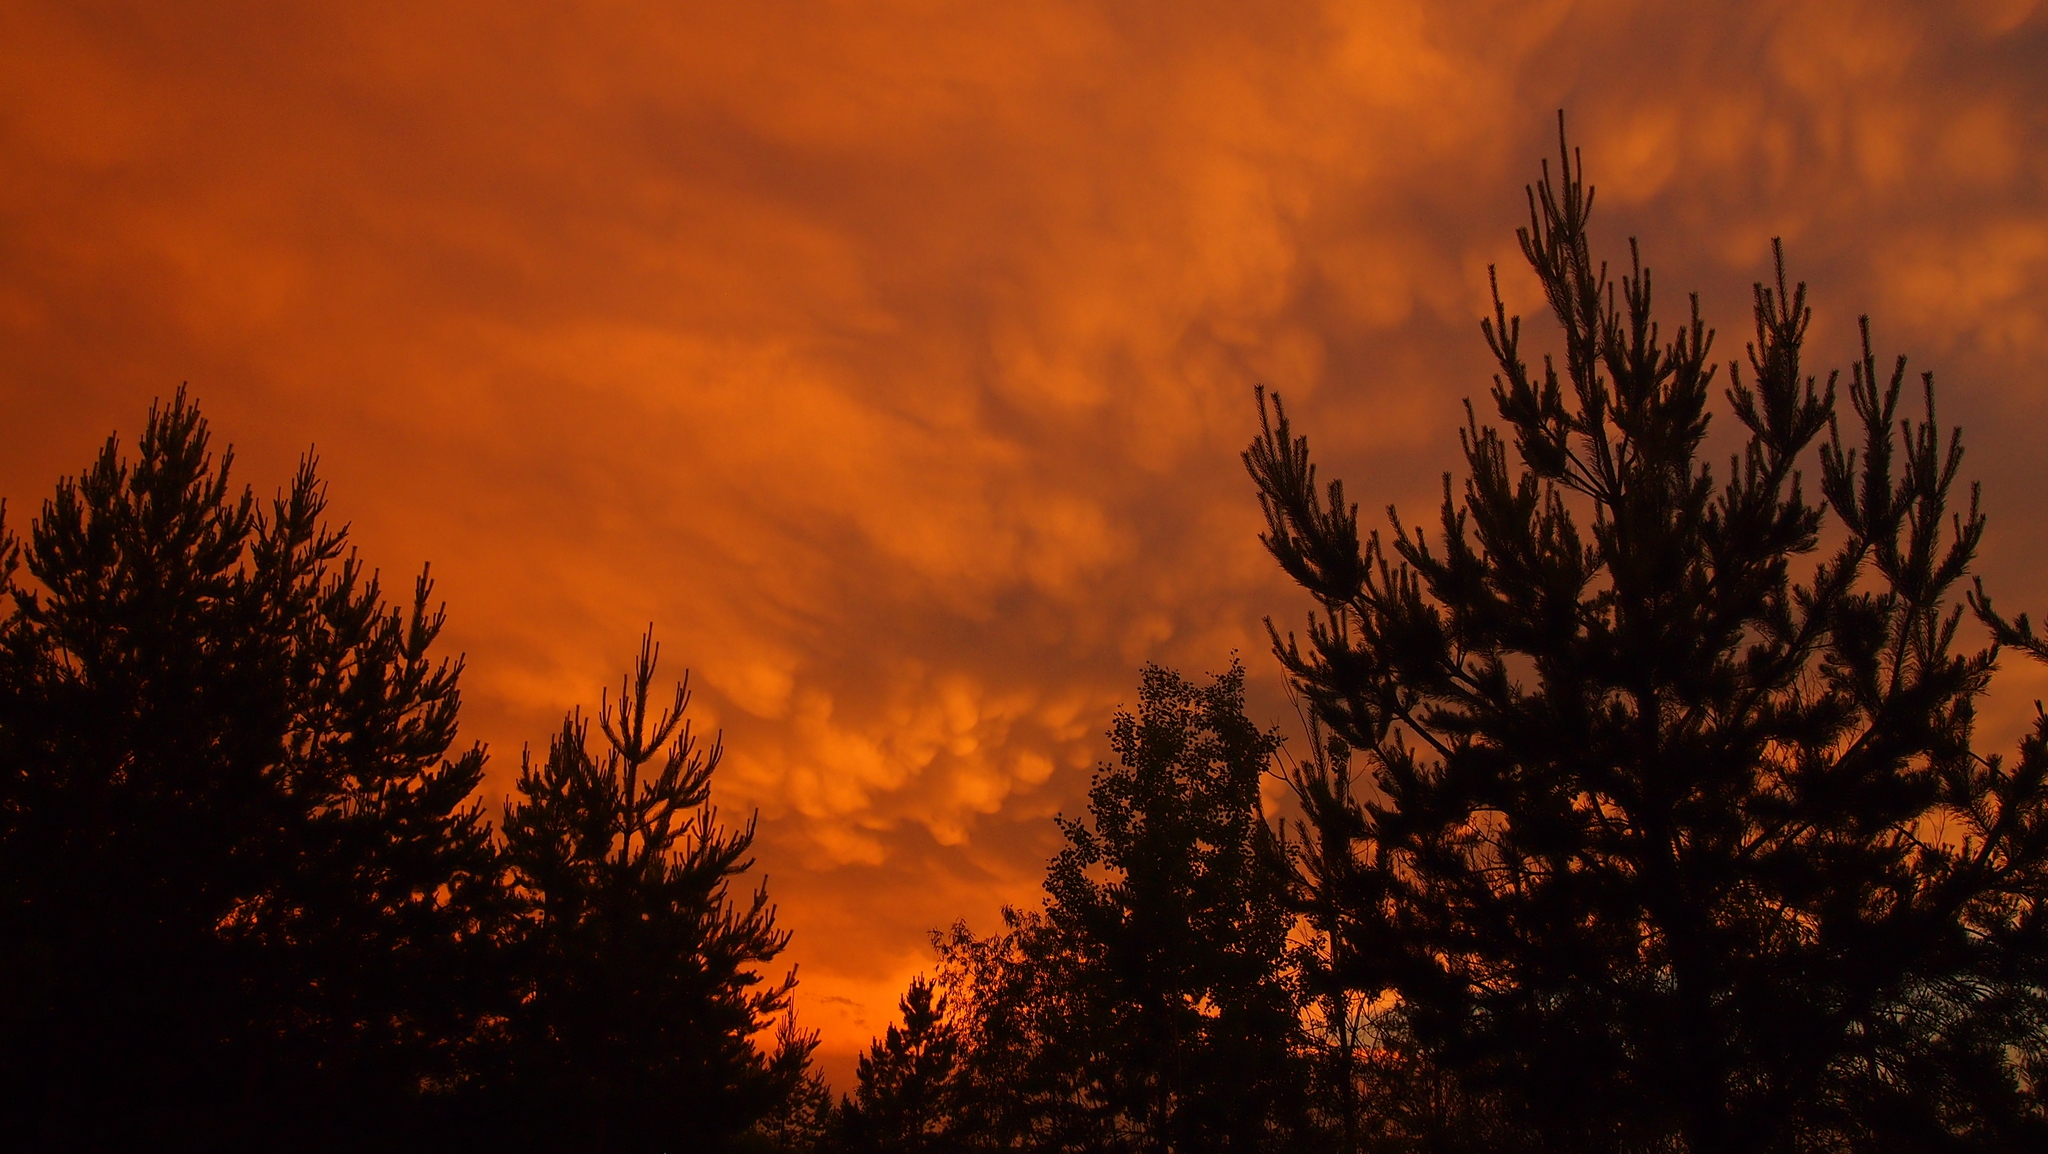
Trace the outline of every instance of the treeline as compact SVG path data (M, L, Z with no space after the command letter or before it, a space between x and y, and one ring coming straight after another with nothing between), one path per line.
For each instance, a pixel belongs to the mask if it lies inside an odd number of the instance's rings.
M708 807L720 744L691 731L687 687L661 681L651 637L592 715L572 712L497 816L475 800L484 754L455 747L460 664L431 653L442 619L425 576L394 606L333 528L310 460L279 498L258 508L183 395L153 411L131 461L112 442L84 475L62 483L22 539L0 537L0 1104L11 1146L38 1150L185 1147L835 1151L1988 1151L2048 1149L2048 716L2007 756L1981 751L1973 712L2006 651L2048 660L2048 641L1998 612L1971 573L1984 529L1974 488L1959 498L1961 436L1937 425L1931 377L1908 408L1904 359L1881 371L1867 337L1846 382L1805 372L1805 287L1757 285L1754 340L1723 380L1697 306L1665 335L1639 259L1615 283L1589 253L1590 192L1570 152L1531 192L1522 243L1561 331L1562 351L1533 367L1498 296L1483 331L1498 362L1491 427L1467 411L1462 486L1446 475L1436 527L1368 533L1273 396L1245 459L1268 520L1264 544L1316 603L1303 631L1271 634L1305 722L1297 750L1247 716L1242 667L1197 682L1150 666L1045 880L1043 901L984 936L954 925L837 1101L812 1070L766 889L736 889L754 832ZM1724 476L1703 450L1716 394L1735 424Z

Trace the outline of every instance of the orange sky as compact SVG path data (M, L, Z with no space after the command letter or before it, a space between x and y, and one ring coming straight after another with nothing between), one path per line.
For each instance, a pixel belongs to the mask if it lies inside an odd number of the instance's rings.
M760 852L836 1079L926 958L924 930L1031 897L1057 835L1048 817L1080 807L1108 718L1149 658L1199 671L1243 650L1268 720L1284 715L1259 621L1306 610L1257 546L1258 509L1235 457L1255 427L1250 385L1273 383L1363 504L1429 507L1467 396L1484 396L1485 265L1500 261L1511 306L1538 305L1511 236L1559 106L1587 153L1609 252L1639 234L1672 307L1697 286L1728 358L1747 336L1747 292L1777 234L1816 293L1816 355L1846 364L1857 311L1872 312L1880 343L1940 372L1946 417L1964 423L1993 524L1983 568L2006 609L2048 609L2048 513L2029 507L2048 475L2048 5L2028 0L1832 3L911 3L417 4L29 5L3 0L0 31L0 487L21 527L52 485L184 380L263 493L311 443L364 555L400 583L429 560L450 607L447 649L467 653L465 732L493 749L493 795L566 710L615 678L651 619L672 670L693 668L700 720L725 730L724 806L761 812ZM2011 700L2048 691L2048 679L2021 674Z

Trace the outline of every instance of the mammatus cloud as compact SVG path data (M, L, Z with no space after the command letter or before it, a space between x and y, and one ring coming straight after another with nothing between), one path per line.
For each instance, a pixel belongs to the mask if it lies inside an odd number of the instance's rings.
M208 14L0 2L1 485L20 525L58 473L75 472L110 428L133 434L149 401L188 379L252 482L271 487L310 443L365 554L396 578L428 559L452 608L448 644L469 654L467 728L494 749L492 789L507 789L519 749L614 679L648 620L728 744L721 804L761 812L760 856L804 971L805 1013L839 1063L885 1021L931 927L1030 897L1055 836L1048 815L1079 807L1104 728L1144 660L1215 669L1242 650L1271 720L1285 717L1259 623L1304 612L1257 546L1258 513L1235 457L1252 432L1251 384L1276 385L1362 504L1430 508L1467 396L1483 397L1486 265L1498 262L1512 307L1539 311L1511 235L1560 106L1586 152L1610 251L1639 234L1669 302L1696 286L1731 358L1773 235L1816 291L1816 351L1845 363L1859 310L1873 313L1880 342L1940 371L1946 416L1965 424L1994 523L1986 567L2011 606L2048 606L2036 452L2048 350L2048 11L2032 3L1611 3L1300 4L1286 13L1221 4L609 4L534 14L497 5L218 6Z

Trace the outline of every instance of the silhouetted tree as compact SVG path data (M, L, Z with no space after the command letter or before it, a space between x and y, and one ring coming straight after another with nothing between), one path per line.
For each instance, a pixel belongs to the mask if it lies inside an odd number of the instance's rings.
M756 969L779 955L789 936L776 928L764 883L738 905L728 896L729 880L747 870L754 823L733 831L722 826L708 799L722 747L699 745L686 716L687 676L658 717L649 708L657 651L649 634L615 705L606 697L597 712L603 747L593 755L586 719L570 713L543 762L523 759L518 800L508 805L503 820L503 859L525 912L518 946L519 1004L508 1019L509 1065L498 1087L511 1140L529 1146L628 1150L715 1149L729 1142L802 1088L812 1037L786 1029L774 1051L763 1054L753 1038L788 1008L795 977L765 985Z
M837 1146L847 1152L916 1154L959 1149L965 1136L959 1133L959 1108L961 1041L956 1023L949 1018L947 1001L930 980L921 975L913 980L898 1004L904 1021L901 1027L892 1024L859 1060L857 1088L841 1113Z
M1562 363L1532 373L1498 294L1484 331L1500 367L1491 396L1507 436L1467 416L1462 496L1447 477L1435 540L1394 520L1390 541L1361 535L1339 483L1324 491L1277 398L1246 458L1268 516L1267 546L1321 605L1303 640L1274 634L1275 649L1337 745L1296 777L1315 836L1303 844L1301 883L1336 934L1330 980L1369 999L1391 998L1404 1043L1508 1146L1565 1150L2048 1149L2040 1095L2048 796L2047 718L2011 762L1972 751L1973 706L1993 671L1998 650L1955 651L1963 609L1954 602L1984 529L1975 503L1950 511L1961 440L1939 435L1929 377L1920 421L1899 416L1905 361L1880 377L1866 336L1838 424L1835 385L1804 376L1805 287L1757 286L1755 342L1725 391L1742 443L1724 479L1700 459L1715 368L1697 306L1667 341L1651 315L1651 277L1636 258L1616 289L1588 254L1590 191L1567 151L1560 184L1538 183L1521 243L1563 332ZM1816 446L1822 503L1806 496L1799 465ZM1363 758L1371 782L1353 780L1346 756ZM1819 558L1796 581L1795 558Z
M819 1071L809 1067L796 1078L788 1092L737 1141L734 1148L742 1154L811 1154L836 1150L838 1116L831 1088ZM815 1034L799 1029L794 1016L786 1016L778 1026L777 1049L782 1053L811 1052L815 1046Z
M1282 879L1260 847L1268 835L1260 807L1259 783L1278 742L1244 716L1243 671L1236 666L1201 687L1157 666L1145 669L1137 714L1118 712L1109 734L1118 764L1100 766L1090 794L1090 821L1060 821L1067 843L1048 869L1044 912L1005 911L1005 931L981 940L960 926L939 938L939 992L950 1002L946 1025L960 1048L953 1072L924 1071L916 1082L917 1103L900 1089L907 1072L890 1035L869 1054L851 1112L886 1118L894 1134L916 1133L941 1146L1044 1150L1260 1150L1286 1148L1305 1139L1300 993L1288 965L1288 937L1295 920L1283 902ZM919 984L905 1000L906 1029L939 1030L929 992Z
M1244 715L1244 671L1236 664L1203 687L1155 665L1143 670L1137 714L1118 712L1108 735L1118 762L1100 767L1090 792L1090 823L1062 821L1068 843L1054 860L1046 881L1045 921L1081 962L1087 1050L1103 1067L1095 1079L1105 1104L1143 1137L1140 1149L1258 1150L1280 1146L1301 1084L1296 1051L1299 1002L1284 965L1293 917L1285 905L1282 879L1259 849L1267 831L1260 800L1260 784L1279 742Z
M1345 950L1358 947L1345 933L1345 917L1330 888L1298 884L1294 904L1302 918L1290 963L1304 999L1303 1029L1310 1090L1309 1124L1325 1137L1325 1150L1384 1154L1453 1144L1482 1149L1513 1149L1516 1135L1500 1133L1482 1098L1456 1092L1432 1058L1415 1046L1397 1003L1347 984ZM1275 844L1277 869L1314 872L1322 861L1350 853L1350 831L1341 824L1281 820ZM1341 741L1332 743L1313 715L1304 718L1310 748L1305 762L1285 757L1282 772L1299 796L1310 782L1340 781L1338 788L1348 792L1349 756Z
M322 519L325 499L310 456L267 513L229 483L230 452L212 459L206 424L183 394L152 410L132 464L112 438L82 478L63 481L30 530L25 556L30 585L13 580L14 541L0 542L10 612L0 633L0 1082L10 1140L34 1148L223 1146L263 1139L306 1148L404 1123L422 1094L455 1081L479 1000L469 982L496 886L486 826L467 799L483 768L480 749L451 762L460 665L429 656L442 621L423 574L408 609L386 608L379 585Z

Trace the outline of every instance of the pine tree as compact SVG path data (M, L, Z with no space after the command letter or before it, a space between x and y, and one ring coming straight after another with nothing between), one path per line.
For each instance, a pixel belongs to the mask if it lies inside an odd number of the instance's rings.
M266 513L229 482L230 452L213 461L206 424L183 394L152 410L132 464L112 439L82 478L63 481L32 527L24 556L32 585L5 579L11 611L0 634L0 962L7 1003L0 1059L11 1132L33 1146L94 1148L124 1138L210 1146L289 1128L303 1147L404 1123L429 1089L454 1082L478 1003L466 980L495 886L487 830L468 797L483 769L480 749L446 761L455 730L459 665L429 656L441 622L423 574L408 611L385 607L378 582L322 521L326 499L310 458Z
M740 1154L818 1154L839 1149L835 1142L839 1119L831 1087L821 1072L813 1067L796 1076L787 1093L732 1146ZM777 1052L781 1054L808 1054L815 1048L816 1035L799 1028L793 1015L784 1018L777 1028Z
M1810 312L1783 275L1755 290L1756 340L1723 391L1743 442L1722 478L1701 458L1716 367L1697 303L1668 339L1653 319L1651 275L1634 256L1617 289L1588 254L1589 188L1566 150L1559 182L1536 185L1521 243L1563 332L1562 360L1532 372L1497 290L1484 333L1500 366L1491 397L1506 434L1467 416L1462 493L1446 477L1437 531L1361 535L1340 483L1325 490L1277 398L1245 460L1262 494L1270 551L1320 605L1304 638L1273 636L1280 659L1335 740L1333 758L1297 777L1313 836L1302 849L1304 901L1328 913L1337 938L1330 981L1397 1008L1395 1040L1447 1080L1470 1115L1529 1150L2010 1149L2048 1144L2039 1092L2048 846L2048 718L2010 762L1972 749L1973 706L1996 667L1998 648L1959 652L1959 590L1984 532L1975 494L1952 511L1961 436L1939 432L1931 377L1923 377L1919 420L1901 415L1905 360L1882 376L1865 337L1839 416L1835 376L1821 386L1801 368ZM1801 472L1815 463L1822 501L1807 496Z
M518 783L520 800L508 805L503 820L503 859L525 911L517 937L519 1003L509 1019L510 1048L499 1088L509 1141L542 1149L568 1145L616 1150L715 1149L731 1141L801 1088L814 1038L786 1029L776 1050L762 1054L753 1038L788 1008L795 977L765 985L756 969L778 956L789 936L776 928L764 882L741 904L729 898L729 881L749 869L754 826L724 828L708 800L722 745L700 745L687 717L687 676L658 717L649 703L658 653L649 634L615 705L607 695L597 713L602 750L592 753L588 721L572 712L541 763L525 757Z
M841 1109L836 1148L855 1154L922 1154L960 1149L966 1138L959 1131L958 1103L961 1043L957 1024L949 1017L947 999L925 975L914 978L898 1004L903 1020L901 1027L892 1024L858 1061L856 1090Z

